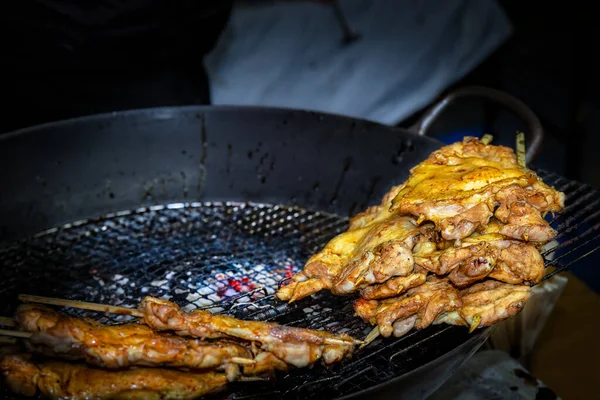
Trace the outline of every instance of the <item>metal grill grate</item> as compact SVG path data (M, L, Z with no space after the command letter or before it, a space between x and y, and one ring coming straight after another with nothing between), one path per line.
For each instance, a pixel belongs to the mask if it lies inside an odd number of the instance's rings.
M556 174L543 170L537 170L538 175L546 183L565 193L566 197L565 208L560 214L550 218L550 223L559 232L554 241L548 244L543 254L546 260L546 265L554 267L553 271L546 274L544 279L548 279L558 273L568 269L577 262L593 253L600 248L600 193L588 185L566 179Z
M371 329L354 316L349 297L335 297L324 292L291 305L279 302L272 297L280 282L300 269L308 257L323 246L330 238L346 229L347 218L290 207L258 204L218 203L194 203L152 207L117 214L90 221L77 222L35 236L0 249L0 315L12 315L17 304L16 294L26 293L98 302L133 307L146 295L168 298L189 309L202 308L246 319L271 320L286 324L348 333L361 339ZM385 382L445 353L470 337L462 327L435 326L419 332L413 332L400 339L378 339L346 362L329 368L318 366L281 375L273 382L234 384L229 393L229 398L279 398L283 396L306 398L315 394L329 398L344 396ZM545 252L559 272L598 248L600 211L598 193L587 186L572 182L541 170L539 175L548 183L567 193L567 209L551 223L560 231L557 245ZM129 317L106 315L70 310L73 315L94 317L105 323L122 322ZM10 398L8 391L0 386L0 396Z

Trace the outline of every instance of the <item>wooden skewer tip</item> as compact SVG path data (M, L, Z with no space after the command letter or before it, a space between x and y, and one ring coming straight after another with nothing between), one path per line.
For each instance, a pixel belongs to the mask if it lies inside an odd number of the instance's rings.
M233 357L229 360L234 363L237 364L246 365L255 364L256 362L255 360L246 358L238 357Z
M492 142L493 139L493 135L489 134L484 134L480 141L485 145L486 145Z
M17 325L16 321L14 319L7 317L0 317L0 326L11 327L16 327Z
M0 336L12 337L17 338L23 338L27 339L32 337L30 336L33 336L33 333L28 332L16 331L12 330L0 329Z
M363 344L358 348L361 349L372 342L374 340L380 335L379 327L376 327L371 330L365 339Z
M365 342L363 341L351 338L349 339L328 338L327 339L326 337L323 341L324 344L333 345L340 345L344 346L349 345L363 344Z
M124 315L128 315L136 317L142 317L145 315L136 309L88 302L47 297L22 294L18 296L19 300L25 302L45 304L73 308L82 309L107 313L111 313Z
M270 380L268 378L260 377L255 377L241 376L237 378L238 381L243 382L251 382L262 381L266 381Z
M525 138L525 134L522 132L518 132L516 136L516 149L517 161L520 166L525 167L526 167L526 157Z

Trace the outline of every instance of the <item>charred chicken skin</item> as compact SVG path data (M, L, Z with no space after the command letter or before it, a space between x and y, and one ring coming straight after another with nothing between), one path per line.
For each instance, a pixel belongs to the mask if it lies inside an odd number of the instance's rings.
M196 399L202 396L223 390L228 383L225 374L213 372L185 372L154 368L142 368L120 371L112 371L90 367L86 365L52 361L37 363L32 362L30 355L9 355L0 360L0 369L9 389L22 396L33 397L39 392L48 399L110 399L131 400L135 399L178 400Z

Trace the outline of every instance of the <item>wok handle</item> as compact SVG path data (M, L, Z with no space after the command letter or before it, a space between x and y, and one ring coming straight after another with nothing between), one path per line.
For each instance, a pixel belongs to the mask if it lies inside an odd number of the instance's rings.
M452 91L430 108L410 130L416 134L421 136L425 136L435 121L448 106L456 102L458 99L466 97L482 97L493 101L503 106L523 120L528 126L530 133L530 138L526 154L526 159L529 164L532 161L537 157L544 135L543 127L539 119L531 109L520 100L504 92L485 87L477 86L467 86Z

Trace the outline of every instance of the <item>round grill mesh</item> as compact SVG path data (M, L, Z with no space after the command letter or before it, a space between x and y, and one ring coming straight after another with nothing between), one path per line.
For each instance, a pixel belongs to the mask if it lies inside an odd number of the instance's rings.
M290 325L324 329L334 332L345 332L362 339L371 328L353 315L351 298L332 296L324 292L290 305L277 301L273 295L282 281L300 269L309 256L320 249L330 238L346 229L347 218L291 207L260 204L222 203L197 203L160 206L119 213L94 220L77 222L35 236L0 249L0 315L11 316L18 303L17 294L24 293L135 307L146 294L169 299L189 310L202 308L246 319L271 320ZM298 398L319 394L330 398L344 395L382 383L411 369L411 361L405 359L403 352L440 332L456 328L434 327L424 331L411 333L399 340L378 340L366 348L356 352L352 360L329 368L318 366L281 375L273 382L234 384L229 393L230 398L266 397L292 394ZM92 317L104 323L122 322L129 317L70 310L64 310L72 315ZM0 388L2 398L10 396L8 390ZM429 351L445 352L442 346ZM455 346L457 342L449 341L448 346ZM458 330L461 339L465 332Z

